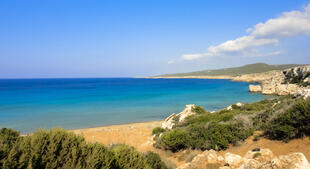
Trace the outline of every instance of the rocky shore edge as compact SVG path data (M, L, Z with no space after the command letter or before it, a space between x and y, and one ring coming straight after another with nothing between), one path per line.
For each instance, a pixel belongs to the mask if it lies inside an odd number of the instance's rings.
M260 83L256 85L252 84L249 85L249 92L259 92L263 94L270 95L293 95L297 94L304 95L308 95L305 97L309 97L310 91L310 64L305 66L301 66L281 71L271 71L263 73L259 73L242 75L232 78L232 81L240 81L254 83Z

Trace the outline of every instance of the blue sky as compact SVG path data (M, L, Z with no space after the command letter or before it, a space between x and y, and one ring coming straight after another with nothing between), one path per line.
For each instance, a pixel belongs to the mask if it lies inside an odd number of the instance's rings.
M300 63L310 63L310 10L309 1L299 0L233 0L204 1L192 0L150 0L146 1L130 0L106 0L102 1L66 0L29 0L25 1L15 0L1 0L0 5L0 78L21 78L84 77L122 77L155 75L165 73L185 72L206 69L210 69L237 66L258 62L263 62L271 64Z

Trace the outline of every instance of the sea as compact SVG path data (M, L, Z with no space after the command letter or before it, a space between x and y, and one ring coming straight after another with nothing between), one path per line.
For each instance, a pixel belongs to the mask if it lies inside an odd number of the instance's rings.
M12 128L23 133L31 133L38 129L46 129L58 127L69 129L85 128L117 124L162 120L173 113L178 113L184 109L186 104L191 104L200 105L208 111L213 111L221 109L237 102L255 102L270 97L257 93L252 93L248 92L248 87L249 83L243 82L233 82L229 80L213 79L160 79L138 78L68 78L64 79L0 79L0 127Z

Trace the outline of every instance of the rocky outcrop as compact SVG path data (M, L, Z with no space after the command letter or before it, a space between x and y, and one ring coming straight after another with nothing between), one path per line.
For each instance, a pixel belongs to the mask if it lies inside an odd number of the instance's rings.
M308 83L310 76L310 65L306 65L308 66L302 66L284 70L285 71L273 71L262 73L249 74L238 76L234 78L233 77L233 81L243 81L255 83L260 83L260 85L249 85L249 91L252 92L262 92L260 93L271 95L269 94L282 95L287 95L291 94L293 95L298 93L303 90L308 89L310 88Z
M310 98L310 89L306 89L299 91L296 95L296 97L303 97L305 99Z
M261 85L249 85L249 91L252 92L262 92L262 89Z
M310 165L304 154L300 153L294 153L286 155L282 155L275 158L273 154L269 149L261 149L257 148L247 152L243 158L242 156L230 153L226 153L223 157L213 150L205 151L193 158L194 159L190 162L180 166L178 169L204 169L208 166L216 166L221 169L310 169Z
M193 110L195 106L194 104L189 104L191 105L186 105L186 108L181 112L177 114L172 113L169 117L168 116L162 124L162 128L167 129L172 129L174 125L178 122L183 122L185 119L187 117L195 114L195 112Z
M244 105L244 104L240 102L236 102L238 103L234 104L234 106L240 107ZM231 105L227 107L226 110L233 110L233 105ZM211 113L212 113L212 112L211 111Z

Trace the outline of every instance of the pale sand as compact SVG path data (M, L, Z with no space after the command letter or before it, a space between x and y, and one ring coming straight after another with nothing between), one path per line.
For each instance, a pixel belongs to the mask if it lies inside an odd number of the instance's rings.
M298 139L294 139L290 141L287 143L281 141L271 140L265 138L261 138L257 141L253 141L254 136L251 136L243 142L238 146L230 146L230 148L224 151L220 151L220 154L223 155L228 152L236 154L243 156L247 153L246 152L251 150L255 148L267 148L271 150L275 156L290 154L296 152L300 152L304 154L309 161L310 159L310 137L307 137ZM260 134L263 132L254 132Z
M153 148L153 143L152 132L153 128L161 126L163 121L152 121L150 122L145 122L126 124L106 126L100 127L80 129L72 130L75 133L84 137L87 142L97 142L105 144L107 146L114 144L124 144L129 145L135 147L138 151L142 152L151 151L158 153L166 162L169 161L173 163L177 166L185 163L184 159L180 160L179 155L180 153L173 154L173 153L159 149Z
M150 150L154 150L153 146L152 145L152 129L156 127L161 126L162 121L154 121L150 122L146 122L126 124L99 127L73 130L74 133L78 134L83 136L87 142L99 142L108 145L121 143L119 144L126 144L134 147L143 152L146 151Z

